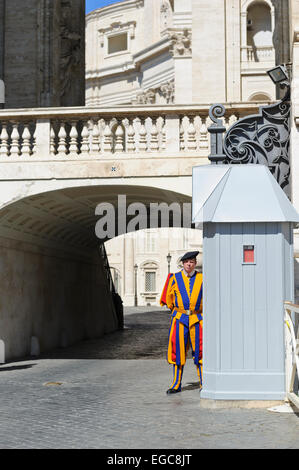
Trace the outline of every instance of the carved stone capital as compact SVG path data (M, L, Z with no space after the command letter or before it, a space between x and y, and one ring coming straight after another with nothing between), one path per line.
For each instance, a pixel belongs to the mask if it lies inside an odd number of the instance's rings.
M175 85L174 80L171 80L160 86L160 90L162 95L165 99L167 104L171 104L174 103L175 89Z
M155 104L156 102L156 90L151 88L147 90L139 92L136 97L136 102L141 105L144 104Z
M186 28L182 31L178 31L172 30L169 31L169 38L171 42L171 51L174 57L190 57L192 54L192 35L191 31Z
M136 97L135 104L144 105L156 104L157 100L157 96L163 96L167 104L172 104L174 101L174 80L171 80L155 88L151 88L144 91L139 92Z

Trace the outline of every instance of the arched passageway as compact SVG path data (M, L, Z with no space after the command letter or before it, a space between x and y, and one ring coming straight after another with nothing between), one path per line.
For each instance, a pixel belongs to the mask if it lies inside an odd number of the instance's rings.
M169 272L177 272L183 268L181 258L187 251L199 251L196 270L202 272L202 231L184 227L163 227L140 230L113 238L105 243L106 251L116 291L121 295L124 307L137 306L142 308L147 306L152 308L159 305L162 290Z
M72 187L30 196L7 205L0 211L0 284L1 294L0 317L0 339L4 342L6 359L29 355L33 346L42 352L60 346L67 346L83 339L99 337L108 332L114 331L118 326L118 320L110 291L103 259L100 255L99 248L104 239L99 239L96 233L96 224L104 213L97 212L99 205L103 204L115 209L116 222L115 227L117 234L121 214L118 206L120 194L126 198L127 213L124 220L124 226L138 229L135 210L143 206L147 215L147 224L151 227L150 204L164 204L167 210L175 202L175 211L170 214L170 225L179 221L189 223L188 217L177 218L178 213L183 214L183 207L191 207L189 196L153 187L123 186L94 186ZM156 220L158 226L164 223L162 213Z

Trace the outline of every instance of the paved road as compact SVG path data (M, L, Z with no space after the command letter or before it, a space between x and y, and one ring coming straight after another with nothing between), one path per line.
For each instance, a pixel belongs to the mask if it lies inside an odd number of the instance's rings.
M38 358L27 358L0 366L0 449L7 449L173 449L274 449L299 449L299 416L295 414L274 413L264 409L224 409L212 410L201 408L196 372L190 358L185 369L183 393L169 397L165 392L170 382L171 369L164 359L169 320L165 311L149 311L127 309L125 320L126 329L106 336L100 340L87 341L73 347L58 350Z

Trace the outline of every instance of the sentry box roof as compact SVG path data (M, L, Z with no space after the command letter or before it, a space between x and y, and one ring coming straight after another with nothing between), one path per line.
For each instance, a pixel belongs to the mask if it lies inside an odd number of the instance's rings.
M201 165L193 168L192 220L196 225L205 222L223 222L227 223L240 222L299 222L299 215L266 166L259 164L248 164L246 165Z

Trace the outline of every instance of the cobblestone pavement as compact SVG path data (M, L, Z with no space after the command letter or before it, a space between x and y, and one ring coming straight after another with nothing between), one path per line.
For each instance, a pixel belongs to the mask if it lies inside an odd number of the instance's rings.
M7 449L174 449L288 449L299 449L299 416L294 413L276 413L263 409L221 409L213 410L201 408L195 368L190 357L185 368L182 394L168 396L165 392L169 385L171 377L171 368L166 362L165 357L169 318L165 311L145 311L146 309L127 309L125 317L125 329L108 335L99 340L86 341L70 348L56 350L37 358L26 358L0 366L0 449ZM177 437L178 429L180 433L179 441Z

